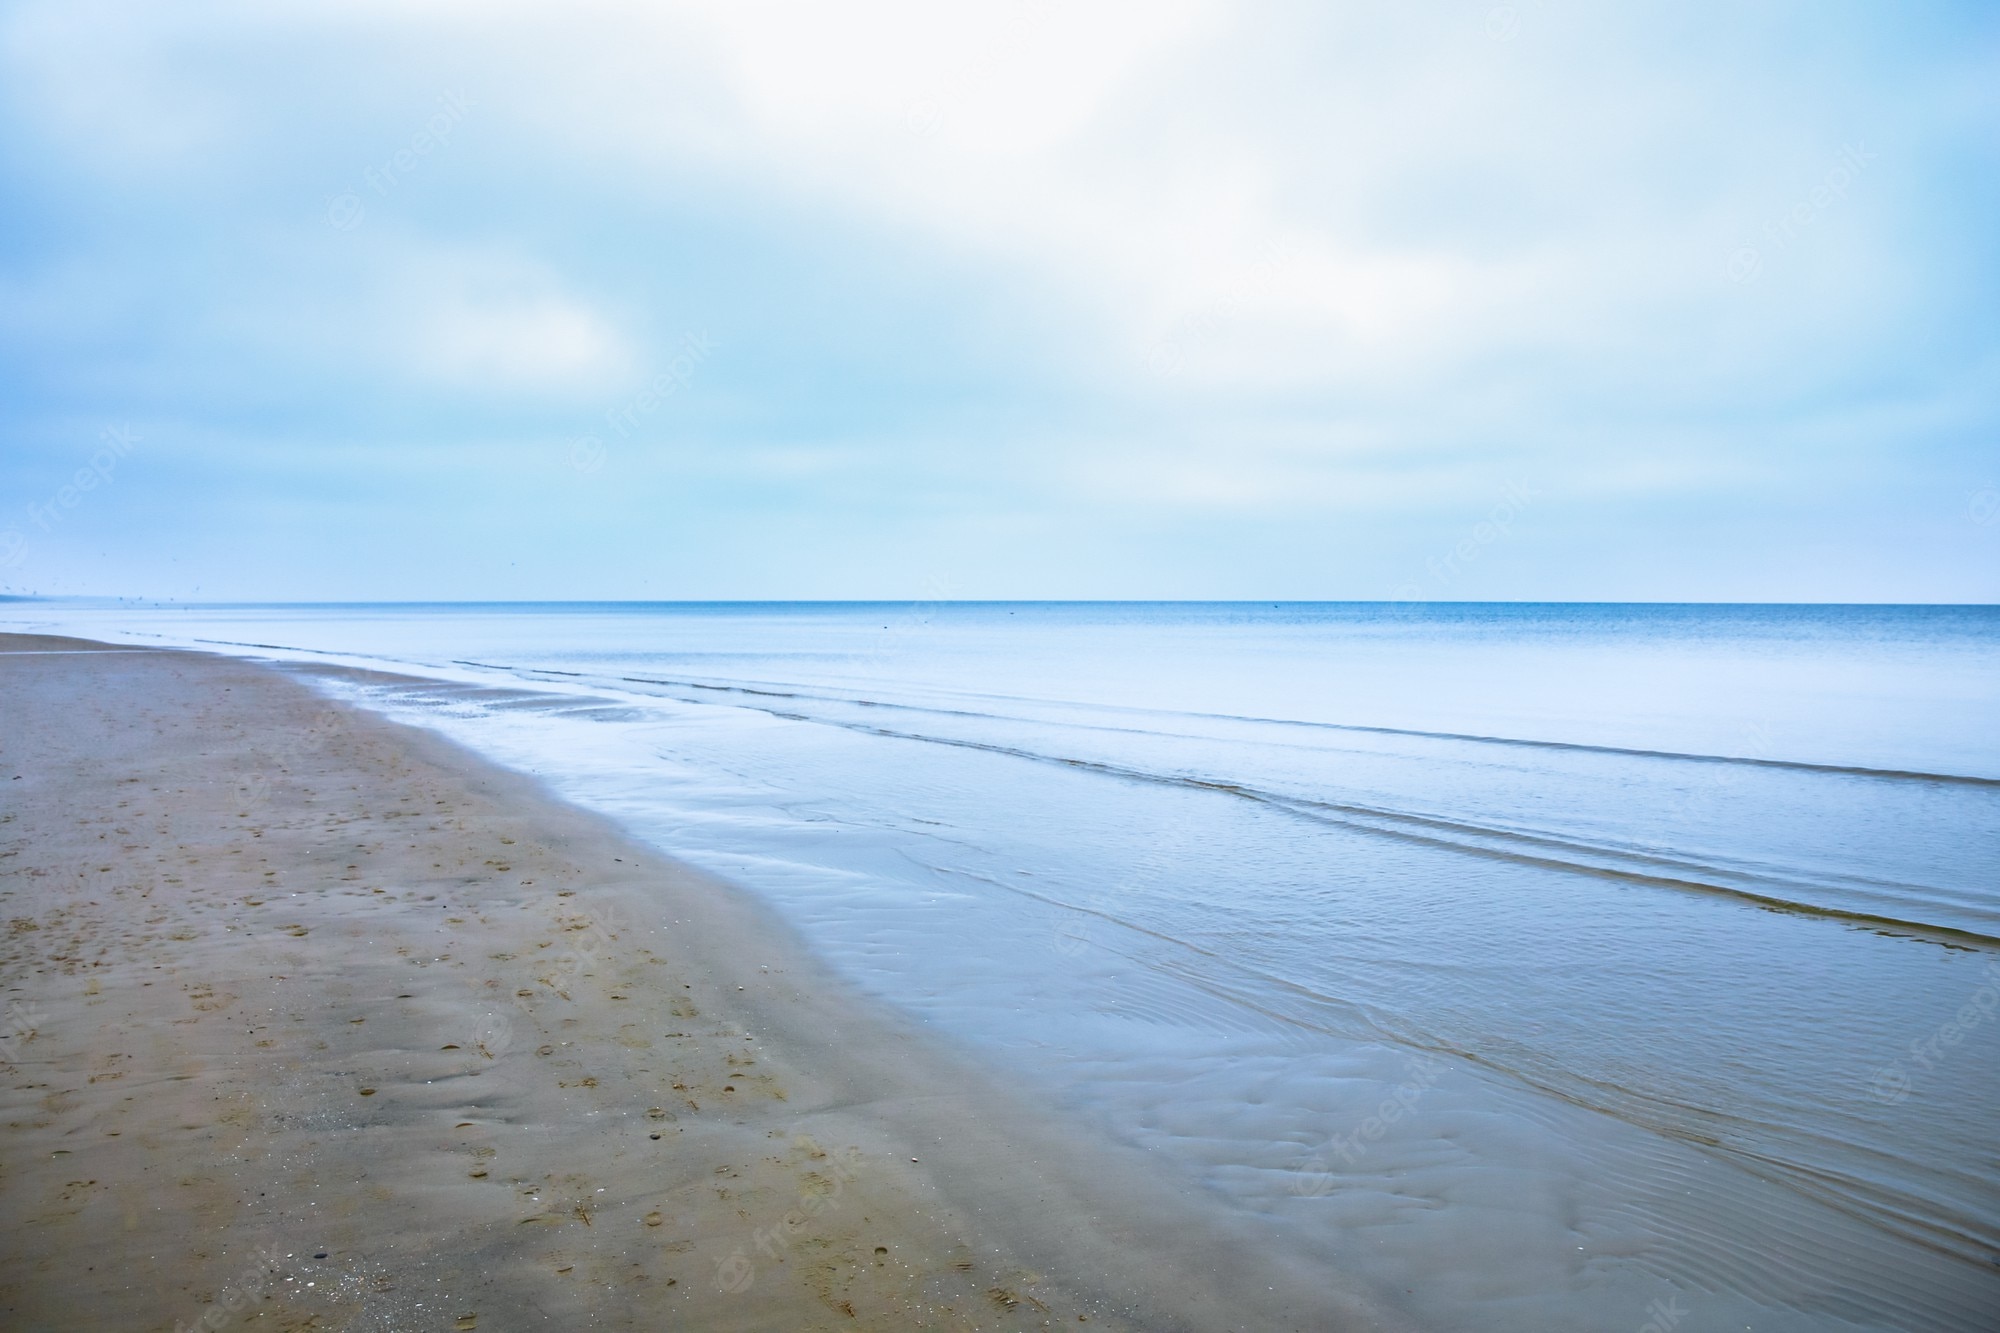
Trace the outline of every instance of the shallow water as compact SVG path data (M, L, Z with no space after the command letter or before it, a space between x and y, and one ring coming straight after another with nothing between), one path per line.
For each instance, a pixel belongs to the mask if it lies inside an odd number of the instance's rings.
M1192 1202L1262 1216L1273 1243L1363 1272L1440 1326L1514 1328L1986 1328L2000 1302L2000 837L2000 612L1989 609L1129 604L127 608L15 604L0 622L279 658L399 669L435 683L366 685L324 674L325 687L534 771L674 854L722 872L773 902L855 982L986 1055L1095 1131L1146 1145L1201 1186Z

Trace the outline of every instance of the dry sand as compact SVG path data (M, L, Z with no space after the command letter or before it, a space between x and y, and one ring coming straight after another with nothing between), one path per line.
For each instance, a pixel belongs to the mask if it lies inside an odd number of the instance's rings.
M744 894L643 849L603 822L435 737L326 701L277 671L227 658L0 635L0 918L8 919L0 1028L0 1324L9 1329L416 1329L1391 1328L1379 1309L1195 1213L1141 1163L1073 1139L909 1025L856 999Z

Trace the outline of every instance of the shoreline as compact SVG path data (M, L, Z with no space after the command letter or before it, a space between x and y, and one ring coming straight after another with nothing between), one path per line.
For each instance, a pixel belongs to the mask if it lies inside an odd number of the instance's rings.
M15 1327L534 1327L577 1323L706 1328L1406 1328L1379 1301L1298 1266L1188 1205L1134 1153L1086 1145L911 1023L855 995L746 893L650 851L605 821L438 737L323 698L276 669L207 654L0 635L0 780L8 791L0 885L12 931L1 977L10 1007L1 1206L0 1310Z

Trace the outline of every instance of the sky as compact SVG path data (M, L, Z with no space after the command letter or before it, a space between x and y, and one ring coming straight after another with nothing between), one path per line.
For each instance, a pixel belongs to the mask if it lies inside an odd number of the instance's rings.
M1995 601L2000 583L2000 5L1473 2L846 4L379 0L151 3L0 3L0 592L211 600L1097 598Z

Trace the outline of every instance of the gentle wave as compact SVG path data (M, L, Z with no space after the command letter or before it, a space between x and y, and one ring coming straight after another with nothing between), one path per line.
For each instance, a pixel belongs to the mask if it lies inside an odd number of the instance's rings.
M1400 737L1545 751L1593 754L1714 765L1727 765L1885 780L2000 788L1999 777L1811 762L1802 760L1626 747L1553 740L1185 710L1149 709L1018 696L984 695L1009 701L1105 712L1188 718L1263 726ZM618 676L617 681L767 698L790 699L1005 722L1031 721L1050 725L1050 719L1030 719L1007 714L815 692L796 687L778 688L776 681L758 685L724 684L687 679ZM580 673L459 660L457 664L510 672L580 677ZM1064 723L1093 730L1120 730L1100 723ZM1132 729L1159 735L1154 729Z
M1448 851L1656 888L1724 896L1767 910L1834 921L1947 945L2000 949L2000 914L1969 906L1966 910L1993 919L1995 933L1911 917L1837 906L1779 892L1783 886L1802 891L1816 886L1801 882L1771 883L1768 890L1707 879L1657 873L1617 862L1647 862L1712 874L1720 868L1682 860L1644 856L1553 834L1482 825L1420 813L1297 798L1228 780L1159 772L996 743L883 727L772 706L745 704L771 716L895 739L981 751L1133 781L1210 791L1260 803L1293 815ZM1689 759L1881 778L1913 778L1988 786L1986 780L1761 760L1747 760L1518 741L1543 748L1591 751L1657 759ZM824 696L636 677L618 677L624 683L717 690L758 697L852 702ZM1540 855L1472 840L1531 844L1570 852L1568 856ZM866 706L935 713L948 711L872 701ZM1456 740L1481 739L1432 733L1393 732ZM1916 889L1921 886L1880 884L1881 888ZM1867 895L1871 891L1855 885L1847 891ZM1012 721L989 714L959 714ZM1341 728L1347 730L1386 731L1374 728Z
M1373 1043L1442 1055L1509 1088L1420 1150L1546 1176L1595 1253L1575 1262L1640 1267L1690 1293L1749 1292L1779 1316L1880 1327L1985 1327L2000 1235L1977 1109L1992 1081L1968 1046L1949 1067L1908 1064L1918 1086L1892 1113L1866 1080L1941 1020L1911 996L1963 1002L1968 955L2000 944L1980 839L1992 815L1986 753L1977 746L1878 740L1889 730L1785 728L1798 759L1720 737L1751 709L1654 717L1616 731L1582 711L1372 710L1363 699L1341 711L1415 726L1304 720L1319 708L1303 691L1209 690L1104 705L1060 673L934 673L872 661L806 686L775 679L819 671L784 654L636 653L619 644L611 661L559 645L465 638L450 652L339 656L403 672L424 654L462 669L433 696L474 735L544 736L532 764L613 794L611 809L690 807L664 821L669 846L714 849L761 887L831 875L830 908L797 893L794 908L858 921L829 947L948 1025L1061 1050L1065 1034L1019 1021L1046 986L1131 1026L1130 1046L1089 1048L1107 1085L1183 1074L1164 1052L1199 1051L1217 1030L1310 1069ZM1351 1129L1344 1101L1312 1101L1318 1119L1285 1118L1248 1078L1217 1080L1212 1116L1168 1087L1158 1103L1193 1161L1256 1161L1259 1127ZM1344 1203L1399 1192L1404 1215L1365 1239L1450 1267L1449 1255L1410 1241L1453 1193L1385 1174L1356 1180ZM1160 811L1191 823L1188 869L1122 885ZM1109 979L1052 978L1048 966L1049 917L1082 920ZM675 768L623 787L615 769L635 752L615 725L593 738L584 719L633 724ZM1561 1150L1478 1157L1479 1124L1538 1124ZM1047 792L1086 811L1021 840L1019 827L1051 812ZM949 838L913 843L905 834L934 814L956 820ZM1056 699L947 686L1049 684ZM943 971L898 962L930 946ZM512 675L518 694L464 681ZM997 890L1024 900L1019 908L987 909ZM1010 992L985 970L1018 973Z

